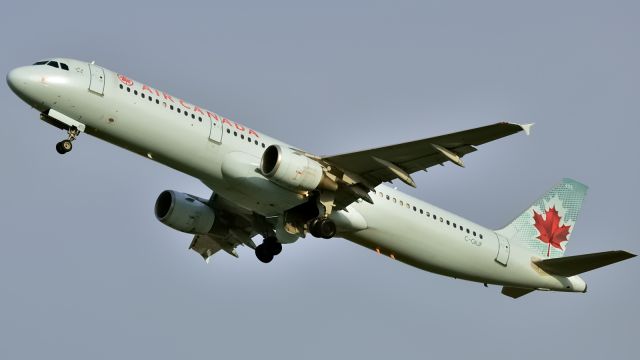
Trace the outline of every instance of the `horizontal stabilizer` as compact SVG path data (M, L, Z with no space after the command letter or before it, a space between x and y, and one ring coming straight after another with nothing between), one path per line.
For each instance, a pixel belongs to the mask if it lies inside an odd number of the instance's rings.
M535 290L533 289L529 289L512 287L504 286L502 289L502 294L510 297L515 299L528 294L533 291Z
M621 250L616 251L611 251L596 253L573 256L533 261L537 266L549 274L569 277L605 266L634 257L635 255Z

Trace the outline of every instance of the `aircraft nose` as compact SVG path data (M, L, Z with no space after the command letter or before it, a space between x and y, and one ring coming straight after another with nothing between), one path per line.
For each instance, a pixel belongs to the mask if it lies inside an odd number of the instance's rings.
M8 85L14 93L19 96L24 96L29 76L27 71L24 67L20 67L12 70L7 74L6 79Z

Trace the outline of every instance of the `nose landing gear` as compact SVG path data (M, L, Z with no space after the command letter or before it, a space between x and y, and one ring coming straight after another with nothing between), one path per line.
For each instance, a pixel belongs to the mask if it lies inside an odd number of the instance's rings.
M70 151L73 149L72 142L73 141L77 138L80 133L80 132L77 128L73 127L72 127L67 130L68 134L68 139L61 141L56 144L56 151L60 154L65 154Z

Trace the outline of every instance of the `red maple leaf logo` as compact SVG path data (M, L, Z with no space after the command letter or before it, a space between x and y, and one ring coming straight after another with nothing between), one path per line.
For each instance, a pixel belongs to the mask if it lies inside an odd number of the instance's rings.
M118 75L119 80L124 84L128 86L132 86L133 85L133 81L124 75L120 74L121 75Z
M561 218L554 206L546 211L545 219L542 218L542 215L533 210L533 218L535 222L534 225L540 234L537 238L541 240L544 243L548 244L548 249L547 256L550 256L550 250L551 246L556 248L562 250L561 243L569 240L567 238L571 226L565 225L560 226L560 222Z

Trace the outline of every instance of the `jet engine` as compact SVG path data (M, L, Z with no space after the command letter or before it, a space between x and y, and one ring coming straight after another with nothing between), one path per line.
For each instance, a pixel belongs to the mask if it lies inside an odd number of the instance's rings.
M338 186L334 181L325 176L322 166L314 160L294 150L276 145L270 145L264 152L261 160L260 169L261 173L272 181L286 188L298 191L308 191L320 188L327 189L335 191Z
M164 190L158 197L155 204L155 216L159 221L168 226L179 231L192 234L207 234L212 229L215 218L215 213L209 206L191 195L170 190Z

